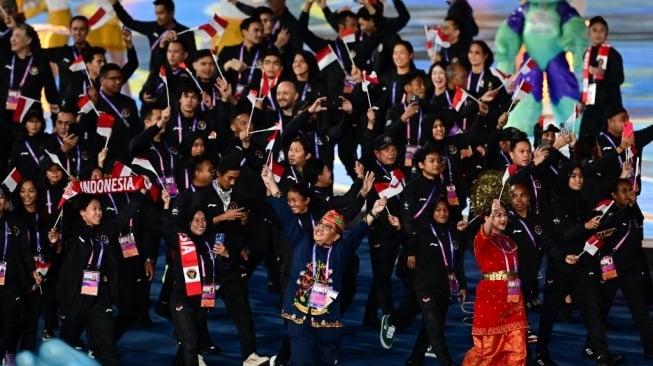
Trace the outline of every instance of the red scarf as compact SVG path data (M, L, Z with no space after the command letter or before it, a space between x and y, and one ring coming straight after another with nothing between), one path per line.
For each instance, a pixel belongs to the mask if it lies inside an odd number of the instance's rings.
M590 84L589 78L590 74L589 69L589 59L592 47L591 45L587 51L584 58L583 79L583 88L581 98L582 103L587 104L588 100L588 92ZM607 69L608 57L611 47L608 43L604 43L599 46L596 58L597 62L598 60L599 67L605 70ZM592 84L599 80L603 80L604 76L593 75L593 80ZM590 104L595 103L592 100Z
M182 267L187 296L202 295L202 290L201 275L199 267L197 249L195 244L186 234L178 233L178 241Z

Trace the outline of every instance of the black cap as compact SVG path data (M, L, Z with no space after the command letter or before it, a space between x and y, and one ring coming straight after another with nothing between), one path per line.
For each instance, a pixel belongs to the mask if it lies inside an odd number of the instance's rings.
M373 146L374 150L381 150L388 146L389 145L393 144L393 141L391 137L386 135L379 135L374 139Z
M605 113L604 115L606 120L611 118L619 114L620 113L625 112L627 113L626 109L620 104L613 104L615 105L610 105L606 108Z
M551 123L547 125L547 127L541 132L560 132L560 129L553 123Z
M512 140L514 136L515 136L521 132L520 130L514 127L507 127L503 129L502 130L500 134L500 141L508 141Z

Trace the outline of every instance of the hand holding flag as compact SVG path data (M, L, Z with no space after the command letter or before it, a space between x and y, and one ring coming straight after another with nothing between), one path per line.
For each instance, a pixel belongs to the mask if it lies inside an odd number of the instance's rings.
M106 148L112 133L112 129L115 121L114 117L108 113L104 113L99 114L97 121L97 129L96 131L98 135L105 137L105 143L104 147Z
M40 103L40 101L21 95L18 100L16 108L12 117L12 121L16 123L20 123L24 118L30 110L34 103Z

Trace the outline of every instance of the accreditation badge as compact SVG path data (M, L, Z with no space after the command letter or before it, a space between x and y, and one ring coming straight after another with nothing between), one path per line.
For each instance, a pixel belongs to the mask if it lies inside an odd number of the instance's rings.
M82 279L81 294L86 295L93 296L97 296L98 294L100 278L100 272L96 271L85 270L83 273Z

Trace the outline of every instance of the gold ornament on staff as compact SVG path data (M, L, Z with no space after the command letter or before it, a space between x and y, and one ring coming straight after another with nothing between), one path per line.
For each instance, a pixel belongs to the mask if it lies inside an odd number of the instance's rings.
M499 198L502 190L502 182L503 172L492 170L488 170L479 174L473 183L470 194L470 208L469 217L474 217L483 211L491 207L493 199ZM510 188L507 182L501 199L502 203L509 204L510 202L510 194L505 194L505 192L509 192Z

